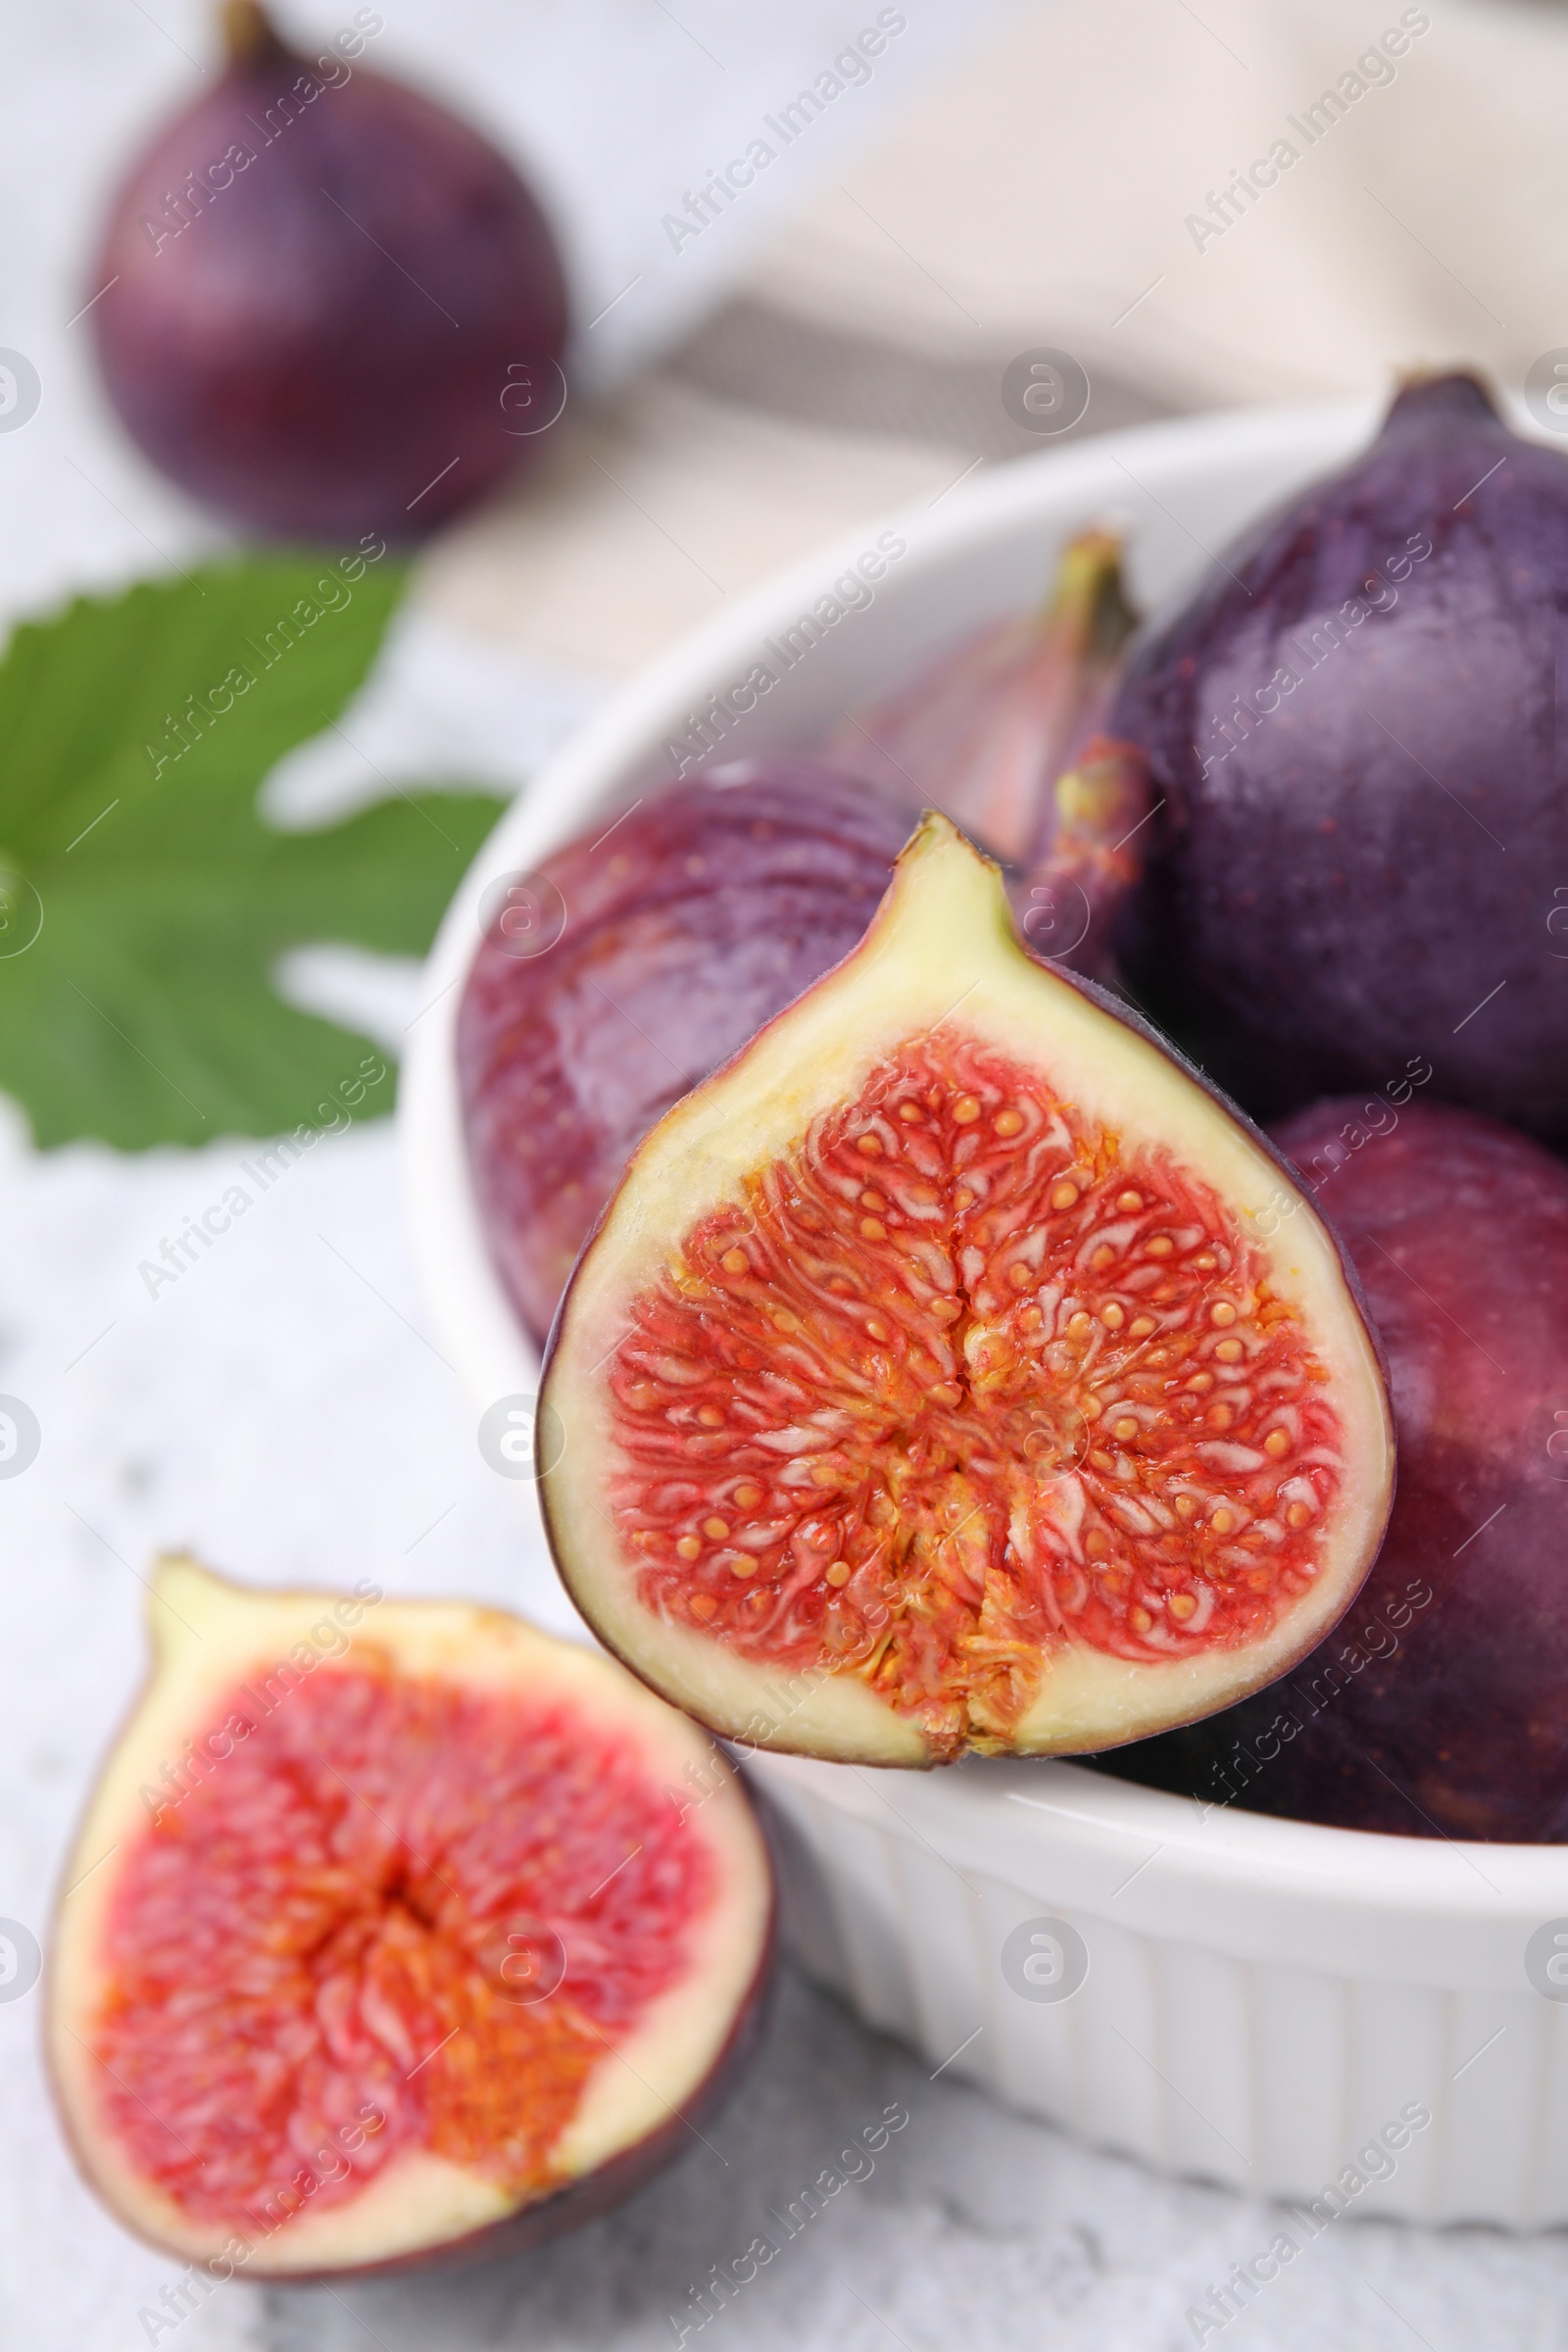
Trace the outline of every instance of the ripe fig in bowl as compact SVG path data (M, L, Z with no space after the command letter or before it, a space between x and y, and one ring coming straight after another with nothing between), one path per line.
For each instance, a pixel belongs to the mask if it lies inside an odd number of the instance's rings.
M169 1559L152 1582L156 1670L104 1769L67 1875L50 1954L49 2051L60 2110L86 2179L121 2222L218 2278L318 2278L503 2254L593 2218L687 2145L756 2037L771 1941L771 1877L760 1831L732 1767L702 1736L605 1658L482 1607L385 1601L364 1583L351 1594L244 1592L186 1560Z
M1070 540L1058 559L1051 592L1040 608L991 624L936 657L833 732L824 756L905 808L932 805L1007 864L1011 895L1025 938L1036 952L1098 979L1117 980L1113 947L1117 918L1142 875L1142 831L1153 808L1147 760L1134 746L1104 734L1103 725L1122 651L1136 622L1121 577L1121 540L1109 530L1093 529Z
M1568 1296L1568 1168L1529 1139L1482 1116L1437 1103L1408 1103L1391 1125L1359 1097L1314 1106L1278 1132L1356 1263L1386 1354L1399 1449L1398 1490L1384 1545L1351 1616L1284 1682L1222 1716L1116 1759L1129 1777L1270 1813L1375 1832L1527 1842L1568 1842L1568 1339L1561 1304Z
M144 456L190 494L257 531L314 541L421 537L541 449L539 433L564 404L567 298L562 264L546 216L510 162L470 125L420 93L358 62L364 31L315 57L289 48L256 0L226 0L224 71L134 161L117 195L94 270L90 320L109 399Z
M1383 1084L1417 1051L1431 1057L1443 1096L1554 1135L1568 1130L1568 759L1556 723L1556 682L1568 644L1568 456L1512 434L1474 376L1453 373L1407 383L1371 447L1337 475L1312 485L1229 549L1196 594L1134 648L1107 723L1146 752L1157 800L1139 931L1121 942L1133 985L1264 1116L1340 1088Z
M1353 1595L1382 1537L1392 1485L1392 1434L1378 1360L1337 1247L1268 1148L1152 1035L1018 943L1000 871L933 814L904 853L876 918L856 950L666 1115L641 1145L572 1276L553 1333L540 1398L568 1442L539 1468L547 1527L563 1580L595 1632L653 1687L721 1734L838 1760L924 1766L965 1752L1080 1753L1195 1718L1271 1680L1318 1641ZM1263 1212L1283 1198L1296 1213L1266 1239Z
M858 942L877 905L915 814L816 762L789 757L711 769L589 828L531 872L503 886L465 988L456 1034L459 1077L470 1167L497 1267L524 1329L542 1347L571 1264L635 1147L662 1114Z
M1079 533L1061 552L1048 598L1035 610L995 622L926 662L887 694L844 721L827 741L827 756L903 803L931 803L1001 858L1025 867L1042 858L1059 828L1051 789L1102 726L1120 655L1136 623L1121 575L1121 540L1109 530Z

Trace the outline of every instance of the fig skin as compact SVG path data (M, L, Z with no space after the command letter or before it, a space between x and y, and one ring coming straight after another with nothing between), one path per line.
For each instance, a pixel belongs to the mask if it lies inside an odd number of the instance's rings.
M512 164L469 124L415 90L330 49L318 59L286 48L252 0L230 0L227 70L145 148L117 193L89 291L106 288L89 313L105 385L122 421L146 458L191 495L258 532L327 543L422 537L542 450L544 436L518 427L547 419L564 393L559 368L568 329L565 279L549 222Z
M1027 865L1046 858L1061 822L1051 789L1102 729L1119 659L1137 623L1121 575L1121 539L1111 531L1093 528L1070 541L1058 560L1050 592L1038 609L992 623L925 662L878 701L845 719L827 740L826 757L906 805L912 797L939 808L959 827L1012 864Z
M1561 1304L1568 1292L1568 1169L1529 1139L1480 1115L1433 1102L1410 1102L1394 1130L1352 1149L1348 1138L1368 1133L1362 1097L1320 1104L1278 1130L1277 1140L1304 1173L1341 1159L1312 1195L1355 1260L1387 1354L1399 1450L1398 1486L1387 1538L1354 1608L1337 1633L1278 1685L1194 1729L1123 1750L1113 1769L1203 1800L1357 1830L1525 1843L1568 1842L1568 1345Z
M1044 800L1041 816L1044 848L1036 860L1008 878L1009 897L1022 937L1035 954L1118 993L1123 982L1114 948L1118 923L1132 903L1143 872L1143 855L1137 839L1153 807L1147 760L1133 745L1097 733L1084 744L1075 764L1058 775Z
M165 1555L153 1569L148 1617L155 1666L112 1745L65 1870L49 1950L45 2039L57 2112L81 2178L124 2228L213 2277L303 2283L471 2266L538 2245L602 2216L691 2147L693 2135L729 2102L769 2023L777 1934L771 1834L739 1774L673 1709L650 1713L647 1693L599 1653L542 1633L507 1612L462 1603L388 1601L363 1580L352 1594L325 1591L254 1592L226 1582L184 1555ZM656 2051L641 2060L674 2094L645 2132L621 2132L623 2143L548 2192L448 2236L429 2235L422 2198L400 2197L409 2242L334 2254L326 2211L305 2206L283 2221L280 2246L174 2209L99 2128L84 2043L103 1984L97 1956L118 1881L113 1855L134 1845L147 1824L147 1787L168 1788L168 1759L178 1759L242 1683L268 1679L275 1705L279 1661L298 1661L302 1642L327 1666L426 1677L477 1692L562 1701L622 1740L696 1819L717 1870L717 1913L694 1938L690 1976L671 1990L703 1989L728 2028L700 2059L689 2088L675 2084L693 2070L691 1999L675 2021L681 2058L672 2068ZM329 2221L354 2225L362 2199L334 2205ZM362 2198L390 2182L401 2157L373 2176ZM313 2230L308 2259L286 2232ZM370 2235L388 2239L384 2209Z
M1442 1095L1555 1137L1568 1131L1568 943L1554 934L1555 886L1568 884L1568 744L1556 745L1555 678L1568 650L1568 456L1509 432L1473 375L1452 374L1408 382L1372 446L1336 476L1313 485L1242 538L1192 598L1135 646L1107 724L1146 751L1162 808L1150 829L1151 879L1117 945L1134 986L1256 1115L1270 1119L1324 1093L1390 1080L1416 1050L1432 1058Z
M935 808L1005 864L1019 927L1033 951L1091 977L1115 984L1114 935L1118 914L1142 876L1143 825L1152 807L1148 765L1142 752L1103 733L1104 720L1124 648L1137 623L1122 578L1120 538L1098 527L1071 539L1057 559L1050 593L1037 609L994 622L926 662L880 700L845 719L825 740L824 757L907 808L920 802Z
M720 765L641 804L612 827L608 815L545 861L530 880L542 912L541 953L518 956L495 927L476 954L460 1008L456 1052L470 1163L497 1268L525 1330L542 1348L563 1288L584 1241L636 1147L660 1117L860 940L915 817L891 800L803 757Z

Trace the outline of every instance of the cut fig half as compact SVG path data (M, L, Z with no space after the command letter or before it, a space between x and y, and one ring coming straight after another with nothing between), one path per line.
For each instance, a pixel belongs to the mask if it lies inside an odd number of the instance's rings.
M49 2052L63 2119L87 2180L122 2223L218 2278L317 2278L504 2253L594 2217L696 2139L757 2035L771 1944L771 1878L761 1834L732 1766L695 1727L606 1658L482 1607L324 1593L241 1592L188 1560L169 1559L152 1581L156 1669L103 1774L67 1875L50 1957Z
M1090 1752L1204 1715L1272 1680L1316 1642L1352 1598L1377 1549L1393 1494L1393 1430L1376 1349L1338 1246L1267 1144L1150 1033L1018 943L999 871L938 815L925 817L861 945L660 1121L640 1147L567 1287L541 1391L562 1443L540 1468L547 1522L564 1581L599 1637L650 1685L722 1736L791 1752L902 1766L948 1761L966 1751Z

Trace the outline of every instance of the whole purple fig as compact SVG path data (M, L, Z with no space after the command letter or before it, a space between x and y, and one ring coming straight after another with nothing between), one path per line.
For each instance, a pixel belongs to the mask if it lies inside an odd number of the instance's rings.
M1146 750L1158 810L1138 937L1117 943L1135 986L1254 1110L1272 1115L1327 1090L1384 1083L1425 1054L1444 1095L1556 1136L1568 1132L1568 734L1557 723L1558 683L1568 652L1568 457L1511 433L1473 375L1458 373L1407 383L1371 447L1341 473L1308 489L1226 553L1198 593L1135 648L1107 725Z
M538 432L564 406L567 294L550 225L512 165L474 129L427 98L356 61L381 20L368 8L318 58L290 50L256 0L226 0L227 66L216 83L153 140L121 185L91 285L100 291L90 313L107 389L125 426L149 460L194 496L263 532L337 543L371 533L404 540L425 534L539 448Z

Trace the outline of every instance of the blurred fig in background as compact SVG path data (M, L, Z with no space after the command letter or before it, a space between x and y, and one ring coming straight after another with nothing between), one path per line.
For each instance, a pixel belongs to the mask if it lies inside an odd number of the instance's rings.
M540 435L564 407L567 299L563 266L547 219L510 162L473 128L423 95L366 67L360 55L382 20L367 8L318 53L293 51L255 0L228 0L221 14L227 53L221 75L150 143L121 186L88 292L105 385L127 430L149 460L193 496L262 533L337 543L373 533L403 541L426 534L541 448Z

